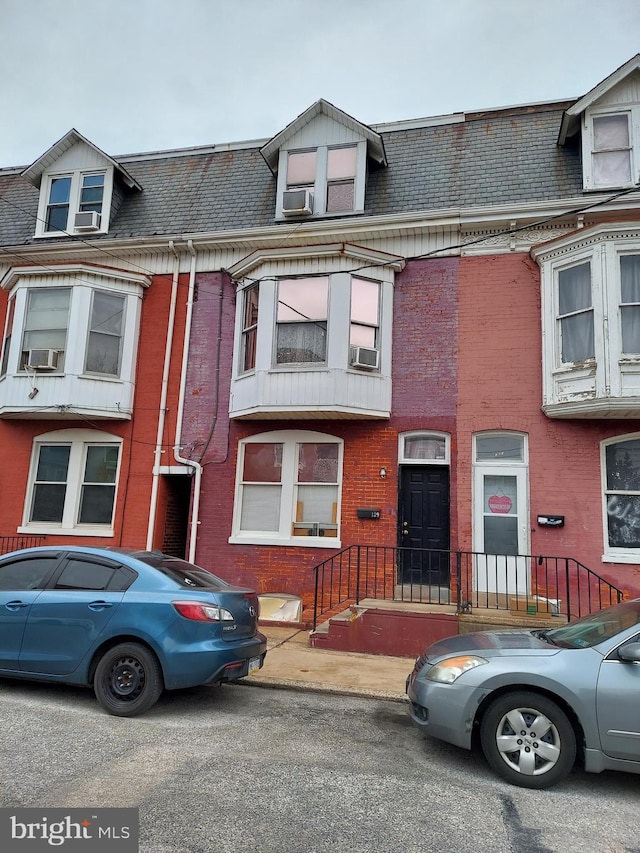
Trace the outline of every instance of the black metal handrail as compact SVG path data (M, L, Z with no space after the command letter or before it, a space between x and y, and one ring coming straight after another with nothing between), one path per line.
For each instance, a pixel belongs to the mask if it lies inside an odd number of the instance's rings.
M40 546L45 538L42 536L29 535L31 536L0 536L0 554L4 554L16 550Z
M348 603L358 604L364 598L422 603L455 604L457 613L470 612L475 608L515 611L524 615L528 613L563 615L571 619L602 609L623 600L624 592L573 558L536 555L496 555L467 551L447 551L353 544L330 557L315 567L314 611L313 624L315 630L318 617Z

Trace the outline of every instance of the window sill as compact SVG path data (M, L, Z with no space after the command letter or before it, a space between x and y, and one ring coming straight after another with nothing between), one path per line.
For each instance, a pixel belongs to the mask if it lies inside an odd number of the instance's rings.
M339 539L334 537L306 537L298 536L286 538L273 538L257 535L246 535L242 536L231 536L228 540L229 544L256 545L265 545L285 547L292 547L328 548L337 549L342 547Z
M90 526L79 528L65 528L56 525L36 524L29 524L31 525L18 527L17 532L21 534L34 535L82 536L101 537L114 537L114 532L113 528Z
M601 559L603 563L637 564L640 562L640 549L629 549L628 553L622 553L618 554L610 553L605 553Z

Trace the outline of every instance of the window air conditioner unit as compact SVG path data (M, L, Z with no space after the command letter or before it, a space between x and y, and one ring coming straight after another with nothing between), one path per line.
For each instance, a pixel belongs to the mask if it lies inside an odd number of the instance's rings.
M101 215L95 211L87 211L83 212L75 213L74 228L77 231L95 231L99 229L100 225Z
M304 189L284 190L283 197L283 214L285 217L290 216L307 216L313 214L313 194L310 190Z
M359 346L355 346L351 348L351 358L350 360L351 366L363 369L374 370L378 369L379 365L379 354L378 349Z
M39 371L50 371L57 370L60 351L52 349L32 349L27 352L27 357L24 363L28 369Z

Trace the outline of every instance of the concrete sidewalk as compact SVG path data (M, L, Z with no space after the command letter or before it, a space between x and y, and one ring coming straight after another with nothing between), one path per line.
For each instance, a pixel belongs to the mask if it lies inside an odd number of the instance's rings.
M333 651L312 648L309 644L309 630L288 626L261 625L259 630L267 636L268 650L265 663L262 669L244 679L244 683L262 686L381 698L402 702L406 701L405 690L406 677L413 668L414 658L394 657Z

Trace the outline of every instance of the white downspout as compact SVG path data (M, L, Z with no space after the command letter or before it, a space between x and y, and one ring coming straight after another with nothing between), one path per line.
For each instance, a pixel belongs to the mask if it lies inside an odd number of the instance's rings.
M197 531L199 523L199 510L202 474L202 467L199 462L184 457L180 455L182 425L186 390L186 382L194 299L196 263L196 254L192 240L187 240L187 246L191 256L189 279L187 309L183 347L182 366L180 381L174 450L174 457L177 462L190 466L194 469L194 481L190 527L188 558L189 562L195 562L197 538Z
M153 547L153 538L157 509L157 505L162 449L162 445L166 416L166 405L168 390L168 381L171 358L171 352L174 333L174 327L178 288L178 280L180 259L174 245L174 240L169 240L169 248L175 257L172 285L170 308L165 349L161 394L156 442L154 453L154 462L146 549L150 551Z

